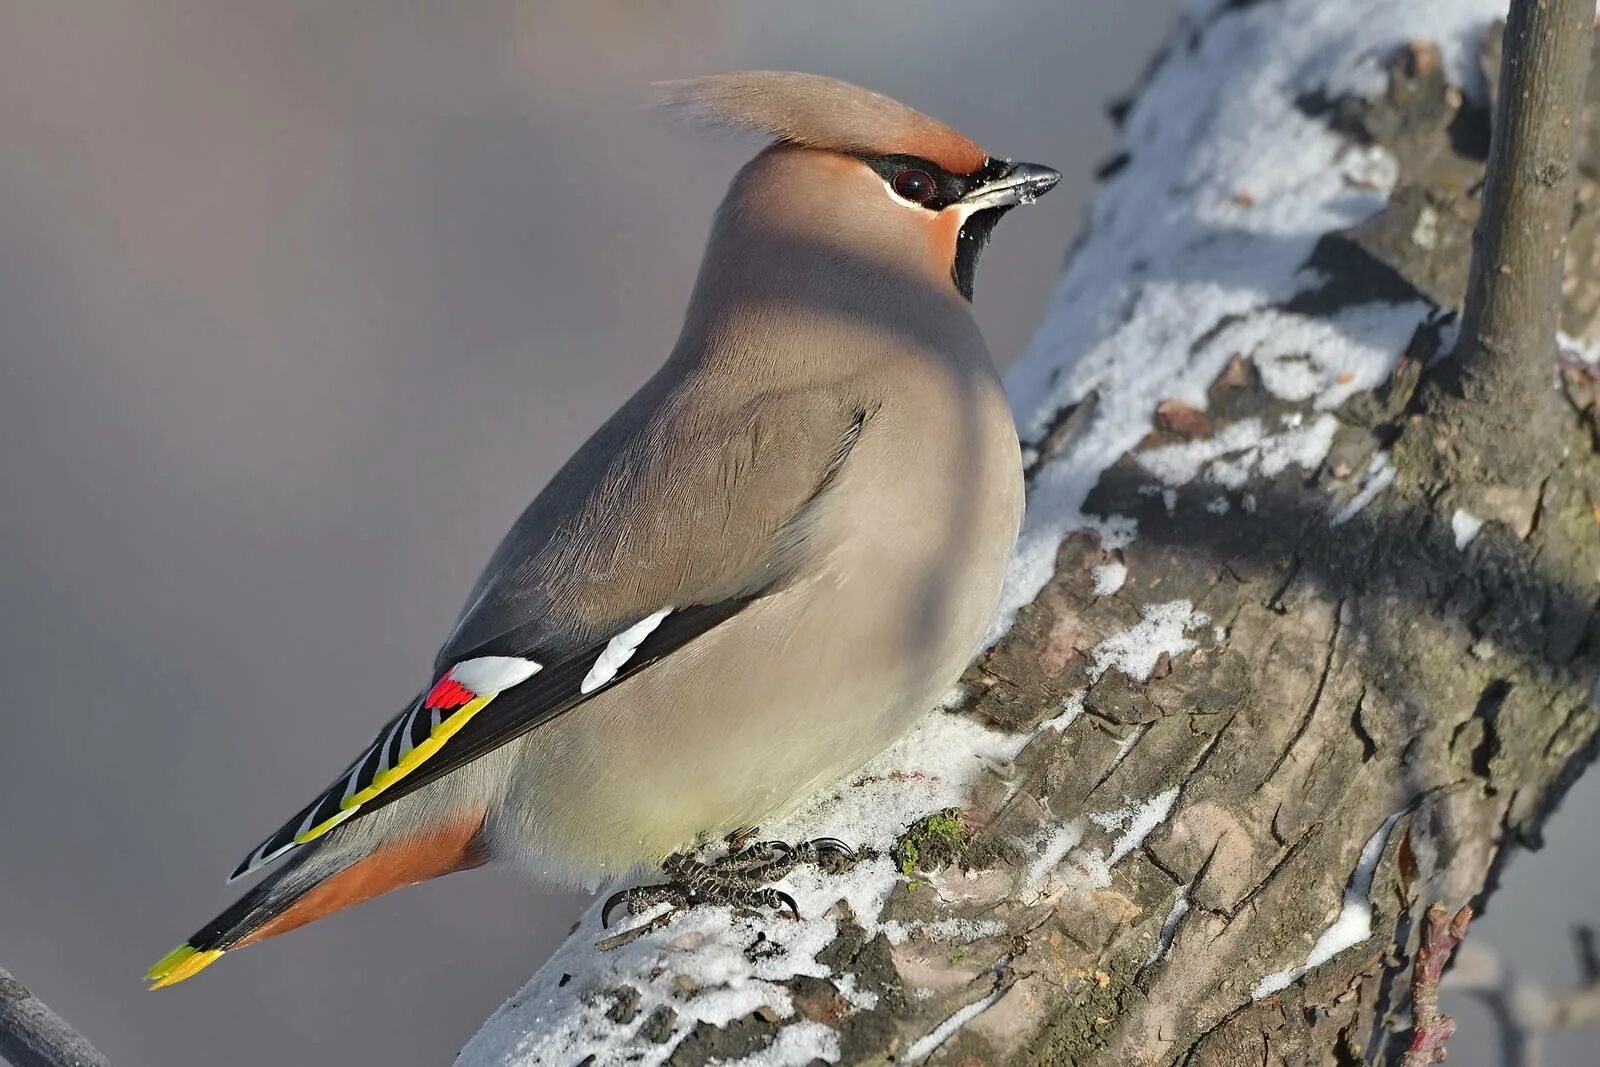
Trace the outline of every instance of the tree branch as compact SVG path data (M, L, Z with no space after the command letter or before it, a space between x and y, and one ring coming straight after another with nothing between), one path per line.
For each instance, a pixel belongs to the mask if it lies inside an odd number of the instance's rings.
M109 1067L109 1061L83 1037L6 971L0 967L0 1057L16 1067Z
M1574 161L1588 72L1596 9L1590 0L1513 0L1506 25L1481 214L1474 234L1472 264L1453 370L1440 376L1427 405L1459 438L1463 461L1497 486L1527 486L1543 478L1560 429L1554 380L1565 240L1572 218L1576 169Z

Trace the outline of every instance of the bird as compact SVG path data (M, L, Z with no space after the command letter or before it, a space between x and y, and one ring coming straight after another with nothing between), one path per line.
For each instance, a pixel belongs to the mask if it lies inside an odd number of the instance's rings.
M737 174L716 213L679 336L664 363L565 463L510 528L480 575L420 691L327 788L243 858L229 882L276 865L253 889L149 969L151 989L187 980L220 957L405 885L490 863L558 884L591 886L782 815L885 749L944 696L982 646L1022 517L1023 471L1015 423L971 306L977 260L999 217L1049 191L1061 177L1051 168L994 157L951 127L885 95L816 74L747 70L659 84L662 106L701 122L763 135L765 145Z

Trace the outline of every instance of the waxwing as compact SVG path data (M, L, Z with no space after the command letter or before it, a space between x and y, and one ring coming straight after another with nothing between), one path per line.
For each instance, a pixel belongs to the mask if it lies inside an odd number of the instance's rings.
M703 119L768 135L773 142L738 173L717 214L678 343L660 370L579 449L513 525L472 590L424 688L324 790L242 860L233 879L282 860L277 869L148 972L154 989L189 978L221 955L405 885L493 861L560 883L590 884L778 816L881 751L942 697L981 645L1019 524L1024 488L1015 426L970 305L977 256L1000 215L1052 188L1060 176L1048 168L994 158L955 130L881 95L817 75L749 71L665 84L666 103Z

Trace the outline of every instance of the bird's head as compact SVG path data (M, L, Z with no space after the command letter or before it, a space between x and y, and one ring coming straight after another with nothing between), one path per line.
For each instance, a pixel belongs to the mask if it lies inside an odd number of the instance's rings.
M1058 184L1060 173L1045 166L994 158L956 130L886 96L830 78L805 73L759 71L728 73L658 85L665 104L711 122L764 133L775 143L747 166L735 182L724 210L744 225L896 265L949 283L969 301L978 257L997 220L1014 206L1029 203Z

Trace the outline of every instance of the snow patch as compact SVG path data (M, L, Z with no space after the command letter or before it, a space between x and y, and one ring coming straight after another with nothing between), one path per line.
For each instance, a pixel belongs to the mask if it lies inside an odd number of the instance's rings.
M764 1007L784 1020L793 1017L793 1003L782 983L793 976L837 977L815 957L837 936L837 921L827 913L843 899L870 936L889 926L878 919L900 876L888 857L878 857L836 875L802 866L778 884L800 904L799 922L773 916L735 914L724 908L701 907L676 915L669 925L604 953L592 946L608 933L599 927L599 902L587 910L577 931L516 995L490 1017L458 1058L458 1067L505 1067L578 1061L592 1054L598 1065L624 1062L652 1067L665 1062L679 1039L701 1021L717 1027ZM860 772L764 830L784 841L833 835L886 852L906 827L930 811L963 803L980 774L1015 757L1032 735L999 733L958 714L935 711ZM782 1027L778 1042L755 1063L780 1064L838 1059L836 1032L797 1021ZM664 1004L678 1015L672 1038L660 1045L646 1040L638 1032L651 1013ZM624 1026L605 1017L612 1000L604 993L624 987L638 991L641 998L634 1020ZM929 936L955 940L993 936L993 929L979 920L928 925ZM874 994L852 988L854 1006L865 1007ZM672 984L658 980L662 973L673 975ZM745 951L759 940L761 952Z
M1088 673L1096 681L1113 667L1140 683L1148 680L1163 652L1172 658L1198 647L1198 643L1185 635L1189 630L1208 625L1211 619L1202 612L1196 611L1187 599L1143 606L1141 621L1130 629L1104 639L1091 650L1092 663Z
M1126 582L1127 568L1125 564L1120 562L1113 562L1093 567L1092 574L1094 595L1098 597L1111 596L1120 590Z
M1169 487L1192 482L1207 464L1227 456L1252 452L1259 447L1263 434L1260 419L1250 418L1223 427L1211 436L1184 443L1154 448L1138 453L1136 458L1142 467ZM1210 478L1233 489L1243 484L1243 477L1236 479L1231 472ZM1248 476L1249 469L1246 465L1243 475Z
M1047 728L1060 732L1065 731L1083 712L1085 708L1085 691L1080 690L1071 694L1062 701L1062 713L1039 724L1040 731Z
M1170 950L1179 924L1190 910L1189 886L1185 885L1177 889L1172 906L1159 931L1157 943L1144 965L1148 967L1160 962Z
M815 958L837 936L837 922L827 914L837 901L844 901L870 936L882 931L894 941L917 935L951 941L972 941L1004 932L999 922L955 919L915 925L880 921L884 906L901 875L885 855L835 875L802 866L778 884L799 903L802 920L734 914L727 908L700 907L678 915L666 926L610 951L596 951L593 944L607 934L599 926L599 903L588 908L577 931L519 992L490 1018L458 1058L458 1067L508 1067L579 1060L592 1053L598 1065L623 1062L653 1067L666 1061L678 1040L700 1021L719 1027L762 1007L787 1020L794 1011L783 981L800 974L848 981ZM800 840L829 835L887 852L907 826L930 811L963 804L980 776L1015 758L1036 733L1002 734L959 714L936 711L924 717L909 734L854 775L763 830L779 840ZM837 1047L813 1026L789 1022L759 1064L837 1060ZM634 1021L622 1026L605 1017L612 1001L604 992L630 986L642 995ZM678 1015L672 1038L659 1045L637 1033L652 1011L665 1004ZM876 1003L875 995L852 985L840 990L854 1007L865 1009ZM1063 715L1040 726L1064 725L1082 711L1082 693L1064 702ZM1079 880L1100 878L1104 863L1091 861ZM561 980L569 974L582 983L575 991ZM662 973L673 975L671 986L658 980ZM760 953L745 951L759 939Z
M969 944L984 938L1002 935L1006 932L1005 924L995 920L980 920L960 918L954 918L924 922L891 920L882 923L879 928L892 944L901 944L915 936L938 942Z
M1257 1000L1282 990L1339 953L1363 942L1371 936L1372 910L1370 900L1371 887L1378 863L1393 827L1403 812L1396 812L1385 819L1364 845L1344 893L1340 912L1332 924L1320 935L1303 964L1266 975L1252 992L1252 999Z
M1373 456L1362 476L1362 484L1357 493L1339 509L1330 521L1331 526L1339 526L1351 520L1392 483L1397 470L1391 465L1389 453L1381 452Z
M1127 825L1125 832L1114 841L1108 863L1113 865L1136 848L1140 847L1149 833L1164 822L1170 813L1180 792L1176 786L1143 803L1114 812L1090 816L1108 831L1117 826ZM1109 818L1114 820L1109 826L1103 821Z
M1451 527L1454 537L1455 547L1459 550L1463 550L1475 539L1483 524L1483 520L1462 509L1456 509L1452 516Z
M778 839L793 840L829 836L887 851L909 824L931 812L966 803L972 785L985 770L1011 762L1034 736L1028 733L1007 734L981 726L965 715L938 711L925 716L909 734L839 786L805 803L795 814L763 830Z
M835 982L838 992L852 1008L862 1011L872 1010L879 1003L879 995L875 991L860 989L856 974L846 973L839 976Z
M1211 343L1252 358L1267 389L1287 401L1310 401L1316 410L1331 411L1356 392L1373 388L1385 380L1399 352L1403 352L1427 309L1417 302L1361 304L1328 316L1310 317L1275 309L1252 315L1219 332Z
M817 973L818 965L805 961L827 943L817 923L803 924L772 943L773 954L752 961L743 951L759 932L751 922L703 907L681 914L670 927L605 954L591 947L599 935L598 901L584 916L578 935L570 939L522 991L495 1013L462 1052L458 1064L531 1064L575 1062L592 1053L601 1063L620 1062L627 1053L638 1053L643 1064L663 1063L673 1043L655 1045L637 1036L637 1030L655 1009L666 1004L678 1013L675 1036L700 1021L717 1027L764 1007L782 1018L793 1014L791 998L775 979L798 973ZM606 1016L613 1000L607 992L625 987L639 991L642 1001L632 1023L620 1026ZM681 977L678 984L681 995L672 995L651 981L662 969ZM578 975L584 984L578 992L561 988L564 974Z
M1041 825L1025 847L1034 852L1024 883L1026 892L1036 898L1066 895L1083 895L1111 885L1111 867L1143 844L1150 833L1168 818L1179 794L1179 787L1174 787L1153 798L1112 811L1087 814L1086 819L1107 833L1123 831L1112 841L1109 856L1099 848L1080 848L1086 829L1085 820L1073 820L1066 823Z
M737 1062L742 1067L806 1067L819 1059L834 1063L840 1061L839 1031L820 1022L803 1020L783 1027L772 1044L765 1049L740 1058Z
M1029 893L1036 896L1043 895L1050 883L1052 874L1082 839L1085 826L1079 821L1074 820L1060 825L1041 827L1033 843L1038 852L1028 870L1025 885Z
M1263 439L1259 452L1259 470L1267 478L1275 477L1293 465L1307 471L1316 470L1331 449L1338 421L1331 415L1322 414L1309 425L1303 427L1291 417L1285 417L1285 423L1291 427L1287 431Z
M1557 339L1559 348L1565 353L1571 354L1583 362L1590 364L1600 364L1600 345L1588 342L1581 338L1577 338L1558 330Z
M1149 449L1135 455L1140 465L1170 488L1200 479L1233 490L1242 489L1254 473L1273 478L1293 465L1309 471L1317 468L1330 450L1338 424L1336 417L1324 413L1307 425L1296 415L1284 416L1279 432L1267 431L1257 417L1226 425L1209 438ZM1213 500L1209 510L1219 511ZM1227 510L1225 498L1220 512Z
M906 1052L904 1062L913 1063L922 1061L934 1052L968 1022L997 1003L1008 990L1004 986L982 999L964 1007L950 1016L933 1031L913 1043Z

